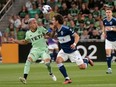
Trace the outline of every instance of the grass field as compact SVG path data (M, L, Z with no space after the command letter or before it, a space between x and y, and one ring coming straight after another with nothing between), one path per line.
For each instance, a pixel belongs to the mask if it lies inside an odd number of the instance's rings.
M64 63L67 68L68 73L71 78L73 82L70 84L66 85L62 84L64 80L63 76L61 74L58 69L56 64L54 63L52 63L53 70L55 75L57 76L57 80L56 82L52 81L51 77L48 74L46 67L45 68L44 64L35 63L31 65L31 70L29 75L28 78L27 84L22 84L19 80L18 78L23 75L23 70L24 64L0 64L0 87L116 87L116 63L112 63L113 74L107 74L105 73L107 66L106 68L106 63L102 62L95 62L95 66L93 67L89 66L86 70L78 70L80 69L76 67L76 64L72 63Z

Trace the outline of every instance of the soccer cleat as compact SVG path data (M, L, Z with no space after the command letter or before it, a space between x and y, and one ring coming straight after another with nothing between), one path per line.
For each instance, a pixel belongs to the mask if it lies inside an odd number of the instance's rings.
M112 74L112 70L113 69L109 68L108 69L106 72L106 74Z
M57 81L57 79L55 75L51 73L50 76L52 77L53 81Z
M94 66L94 62L87 56L86 58L88 59L88 63L92 66Z
M72 80L70 79L65 79L64 84L68 84L72 83Z
M26 84L26 79L22 77L19 77L19 80L24 84Z
M45 62L43 60L39 63L43 64Z

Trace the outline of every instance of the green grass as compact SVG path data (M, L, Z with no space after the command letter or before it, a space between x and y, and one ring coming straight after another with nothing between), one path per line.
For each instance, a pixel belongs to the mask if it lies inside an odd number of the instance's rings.
M112 63L113 74L105 74L107 67L105 62L95 62L95 66L93 67L89 66L86 70L81 70L77 67L75 63L64 63L66 67L67 71L73 82L70 84L66 85L62 84L64 80L63 76L61 74L58 69L56 64L54 63L52 63L53 70L55 75L57 76L57 80L56 82L52 81L52 80L48 74L47 70L44 64L41 64L35 63L31 65L31 70L29 75L28 78L27 84L22 84L19 80L18 78L21 76L23 76L23 70L24 64L0 64L0 87L116 87L116 63Z

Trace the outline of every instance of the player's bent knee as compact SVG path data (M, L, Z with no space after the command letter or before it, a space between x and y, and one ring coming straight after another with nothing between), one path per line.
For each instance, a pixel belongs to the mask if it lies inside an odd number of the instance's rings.
M50 58L48 58L42 61L46 62L44 63L49 63L50 62Z
M110 56L111 54L111 50L110 49L106 49L106 56Z
M27 61L32 62L33 62L33 59L30 57L28 57Z
M63 58L59 57L57 57L56 62L58 64L63 62Z
M86 69L86 68L85 64L82 64L78 66L80 67L78 68L82 69Z

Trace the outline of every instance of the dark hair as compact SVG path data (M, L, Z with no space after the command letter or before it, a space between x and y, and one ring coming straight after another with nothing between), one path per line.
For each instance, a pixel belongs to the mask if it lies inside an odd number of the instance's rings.
M59 14L56 14L54 17L56 21L58 21L59 24L63 24L64 20L63 21L63 16Z
M48 24L53 25L53 23L51 22Z
M105 11L110 10L112 11L112 9L108 7L107 7Z

